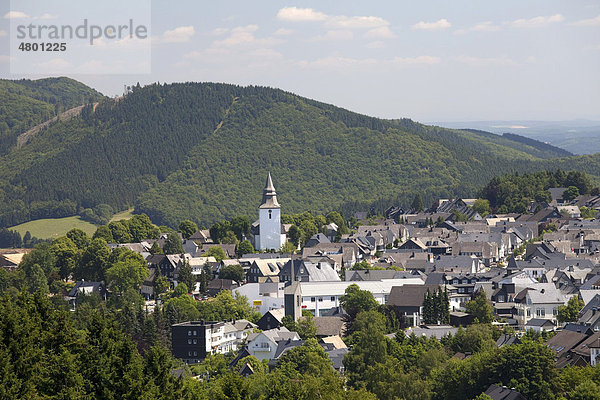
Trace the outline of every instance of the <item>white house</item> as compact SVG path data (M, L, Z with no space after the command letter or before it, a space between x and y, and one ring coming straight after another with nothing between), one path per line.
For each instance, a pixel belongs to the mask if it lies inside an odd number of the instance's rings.
M366 290L371 292L378 303L385 304L393 286L414 285L423 285L424 281L420 278L416 277L415 278L387 279L376 281L330 281L324 282L320 281L312 282L299 282L301 295L301 308L309 311L316 316L321 316L326 312L336 307L340 306L340 299L345 293L346 288L352 284L358 285L361 290Z
M532 318L541 319L547 319L555 322L558 314L558 307L565 304L568 300L568 296L563 295L555 286L553 283L536 283L522 290L515 296L514 300L516 308L516 315L513 316L518 322L520 326L525 326Z
M249 333L247 340L247 351L261 361L266 359L269 360L275 356L278 343L283 340L300 340L299 335L295 332L291 332L285 327L276 328L257 333Z
M263 314L271 310L284 308L284 283L276 282L271 283L249 283L245 284L240 287L233 290L234 294L246 296L250 305L256 310Z

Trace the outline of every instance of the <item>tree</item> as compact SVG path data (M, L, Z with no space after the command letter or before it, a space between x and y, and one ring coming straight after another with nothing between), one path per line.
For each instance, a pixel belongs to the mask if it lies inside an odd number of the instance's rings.
M231 229L234 233L238 240L241 241L250 234L250 219L246 216L235 216L231 221Z
M340 303L349 315L352 322L360 312L373 310L377 308L379 304L375 299L372 293L366 290L361 290L357 284L351 284L346 288L345 293L340 299Z
M446 290L437 289L432 294L428 289L424 296L423 305L423 322L426 324L439 324L437 323L445 324L449 323L449 298Z
M137 290L149 273L146 261L145 261L141 255L125 248L118 248L120 249L124 249L124 251L120 251L117 257L117 261L113 263L111 267L107 269L106 274L107 284L113 289L121 294L122 294L128 289L133 289Z
M163 254L163 251L158 244L158 241L155 241L149 250L150 253L154 255L159 254Z
M344 219L340 213L336 211L331 211L333 212L328 213L326 217L326 223L328 224L333 222L334 223L338 226L338 233L341 234L346 234L350 233L350 231Z
M179 283L175 288L172 294L172 297L180 297L186 295L188 295L189 291L188 286L184 283Z
M281 248L279 252L282 253L288 253L293 254L297 249L297 248L292 242L288 241L286 241Z
M577 321L578 315L585 303L576 295L570 298L566 306L562 305L558 307L558 313L557 318L560 323L571 322Z
M245 272L242 266L238 264L234 265L229 265L222 267L219 273L219 277L222 279L230 279L235 281L238 283L242 283L245 278Z
M78 263L82 252L70 238L65 236L56 239L51 243L50 251L54 254L56 261L55 265L61 278L64 280L68 279Z
M489 200L485 199L477 199L474 203L472 207L473 210L477 212L482 216L484 216L488 214L490 210L490 207Z
M107 226L105 225L101 225L103 226L98 227L92 238L93 239L101 238L104 239L106 243L112 243L115 241L114 240L111 229Z
M563 193L563 199L569 201L573 200L574 199L580 195L580 193L579 189L575 186L569 186Z
M181 240L176 232L170 232L168 235L166 240L163 246L163 250L165 254L184 254L185 252Z
M182 234L183 238L187 239L191 236L198 231L198 226L193 221L189 220L185 220L181 221L178 227L178 231Z
M302 238L304 234L303 232L297 225L293 224L290 228L288 234L290 241L295 245L293 246L298 247L301 243Z
M42 269L38 264L34 264L29 272L27 276L27 280L29 285L29 289L32 294L38 292L44 295L48 294L49 290L47 278Z
M255 250L251 243L247 240L242 240L237 247L236 252L238 256L239 257L240 257L245 254L252 254L256 251Z
M302 374L307 374L317 376L332 368L331 362L324 350L318 343L316 339L312 338L307 340L300 346L294 347L283 354L279 359L276 366L284 371L294 370Z
M178 283L186 285L192 292L195 288L195 283L196 281L194 276L192 273L192 269L187 259L182 262L182 263L179 269L178 274Z
M70 239L77 247L77 248L82 249L86 248L89 244L91 239L90 238L85 232L79 229L75 228L73 229L72 229L66 233L66 237Z
M474 299L467 302L465 306L466 312L474 315L478 319L480 323L491 323L493 320L493 308L488 301L486 295L485 291L482 289L478 291Z
M73 274L77 280L84 279L88 281L101 281L105 280L105 273L108 266L108 262L111 255L111 251L105 240L101 238L96 238L91 241L89 246L84 250L81 256L81 260L74 269Z
M217 262L221 262L223 259L227 259L227 256L222 248L218 246L212 246L201 256L205 257L209 257L211 256L215 258Z
M350 351L344 358L344 364L347 374L349 387L359 388L366 385L366 372L369 366L385 362L388 355L387 350L388 348L385 336L385 318L375 310L362 312L358 315L355 322L356 329L352 335L353 345Z
M158 272L155 276L153 291L155 299L159 298L161 294L165 293L169 288L170 284L166 277L165 277L159 273ZM156 271L159 271L158 267Z
M308 220L304 220L300 225L299 229L303 232L302 236L302 240L301 238L303 244L307 242L312 236L318 233L318 229L317 227L312 221Z
M314 323L314 318L311 312L307 311L302 313L303 317L299 319L295 325L296 331L303 340L309 339L311 338L315 338L317 333L317 328Z
M421 198L420 194L416 194L411 204L411 208L416 211L418 212L422 212L424 209L422 198Z

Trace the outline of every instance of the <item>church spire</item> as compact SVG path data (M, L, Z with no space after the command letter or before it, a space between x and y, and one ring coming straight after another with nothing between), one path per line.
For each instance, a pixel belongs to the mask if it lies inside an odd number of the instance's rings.
M260 208L280 208L279 204L276 197L276 192L272 180L271 176L269 171L266 183L263 193L263 199Z

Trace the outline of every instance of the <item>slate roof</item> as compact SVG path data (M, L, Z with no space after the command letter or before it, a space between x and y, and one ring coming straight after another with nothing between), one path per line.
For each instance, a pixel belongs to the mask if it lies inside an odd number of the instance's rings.
M484 393L494 400L526 400L524 396L519 392L513 389L509 389L509 388L492 384Z
M558 355L556 356L559 357L566 353L587 338L586 334L570 331L562 330L546 342L547 346Z
M320 317L314 317L313 320L314 324L317 329L316 336L320 337L322 336L326 337L342 335L344 331L345 323L341 316L322 316Z
M516 344L520 344L522 342L521 341L517 336L513 335L505 334L501 334L497 341L496 340L496 345L500 348L504 346Z
M423 303L424 297L428 290L432 293L440 287L437 285L427 285L410 285L396 286L392 287L391 291L388 298L387 305L403 307L420 307Z
M552 321L548 319L537 318L533 318L527 322L526 327L551 327L549 326L555 327L555 325Z
M263 194L263 198L262 203L259 208L271 208L275 209L276 208L281 208L277 200L276 193L271 177L270 173L269 171Z

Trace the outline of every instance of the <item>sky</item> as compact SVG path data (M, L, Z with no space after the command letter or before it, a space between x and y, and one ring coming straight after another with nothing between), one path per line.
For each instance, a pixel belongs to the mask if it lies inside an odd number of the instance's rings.
M271 86L368 115L386 118L410 118L419 121L545 120L600 119L600 0L485 1L467 0L439 1L329 1L227 0L163 1L135 0L147 4L151 21L148 41L132 41L116 55L102 56L102 40L92 46L70 46L69 55L79 54L79 58L65 61L66 54L54 54L33 68L15 67L23 55L17 51L13 25L25 16L36 21L72 21L96 17L106 23L111 19L144 18L144 7L128 1L116 6L103 2L84 0L14 0L0 0L0 77L8 79L33 78L59 75L53 67L78 64L70 76L110 96L123 94L123 85L189 81L204 81ZM140 61L123 75L123 70L102 73L106 62L124 65L128 57ZM140 44L151 51L138 56L135 52Z

